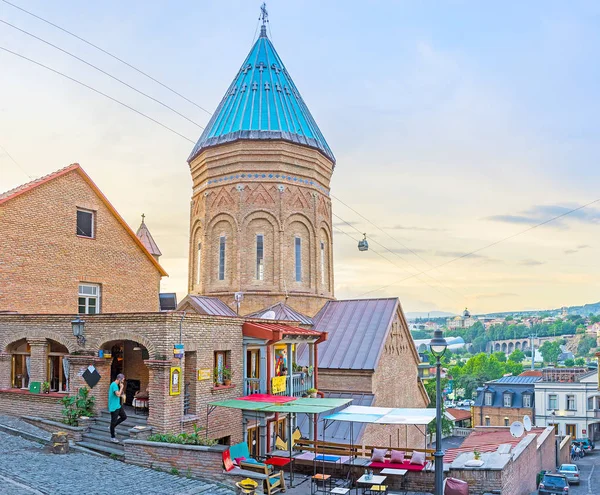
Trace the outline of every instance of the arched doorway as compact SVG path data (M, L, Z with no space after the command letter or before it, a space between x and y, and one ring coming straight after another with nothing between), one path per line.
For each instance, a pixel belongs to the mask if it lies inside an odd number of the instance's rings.
M100 346L101 354L106 360L110 362L110 375L108 378L111 382L115 380L117 375L121 373L125 375L125 402L124 404L128 414L143 414L148 412L149 406L148 394L149 384L149 371L143 360L149 359L149 351L142 343L131 340L112 340L104 343Z
M63 345L53 340L48 339L47 381L51 392L69 392L69 370L68 349Z
M12 388L27 389L29 388L31 362L31 351L30 346L25 338L23 338L8 345L6 349L7 353L11 354L11 379L10 383Z

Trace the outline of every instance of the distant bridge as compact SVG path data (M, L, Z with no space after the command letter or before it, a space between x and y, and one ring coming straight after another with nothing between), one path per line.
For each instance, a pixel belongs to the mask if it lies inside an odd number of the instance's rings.
M514 350L519 350L523 351L530 350L531 342L531 338L523 337L525 338L497 340L488 342L486 348L486 352L490 353L495 352L502 352L509 356ZM536 348L539 348L545 341L553 341L562 338L570 338L574 335L563 335L559 336L534 337L533 341Z

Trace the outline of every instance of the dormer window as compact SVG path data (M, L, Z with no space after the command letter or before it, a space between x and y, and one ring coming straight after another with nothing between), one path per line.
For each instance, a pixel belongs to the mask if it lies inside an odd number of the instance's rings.
M503 399L504 407L511 407L512 405L512 394L510 393L504 393L503 395Z
M77 208L77 219L76 234L81 237L94 238L95 230L95 214L93 211Z
M485 406L492 406L493 402L493 396L492 392L485 392L484 396L484 400Z
M532 407L531 404L532 395L529 393L524 393L522 397L523 403L523 407L528 408Z

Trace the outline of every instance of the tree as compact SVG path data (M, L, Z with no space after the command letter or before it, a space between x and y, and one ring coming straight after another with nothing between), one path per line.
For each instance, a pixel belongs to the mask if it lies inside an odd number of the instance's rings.
M567 367L571 367L575 366L575 360L573 359L567 359L564 361L564 365Z
M560 343L559 341L546 341L539 349L541 353L545 363L556 363L561 352Z
M494 352L493 355L494 356L501 362L506 362L507 360L505 353L498 351L499 352Z
M510 355L508 359L510 361L517 363L521 363L525 358L525 354L519 349L515 349Z
M585 359L581 357L575 359L574 364L577 366L585 366L586 364Z
M522 364L510 360L506 362L504 366L505 370L505 374L509 373L513 375L513 376L517 376L523 372L524 368Z
M588 336L583 336L578 344L577 353L578 356L587 356L592 348L596 347L596 339L592 337Z

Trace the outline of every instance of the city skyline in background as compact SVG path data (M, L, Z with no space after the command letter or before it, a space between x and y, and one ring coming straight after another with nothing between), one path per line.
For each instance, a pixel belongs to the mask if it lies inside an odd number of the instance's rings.
M469 256L463 256L597 199L598 130L594 123L600 105L596 93L600 69L589 64L598 43L597 21L600 7L583 1L573 5L533 2L524 6L483 6L461 1L432 5L301 2L295 5L277 1L268 2L270 37L338 160L333 177L335 291L338 298L399 296L405 312L442 310L458 314L466 305L475 313L528 309L547 309L598 301L597 233L600 210L597 203ZM0 118L0 192L79 161L134 230L142 213L163 254L160 262L171 276L163 280L162 291L177 292L180 299L187 293L188 224L191 183L186 159L203 129L87 66L5 24L0 24L0 46L56 69L122 101L182 134L183 138L77 84L2 50ZM225 10L221 2L181 2L174 6L146 3L83 5L69 1L57 6L14 0L16 4L83 37L145 71L210 111L215 109L246 56L256 33L259 3L238 1ZM1 1L0 18L63 48L162 101L204 127L210 115L89 46ZM356 246L365 231L372 249L361 254ZM164 34L159 40L154 35L158 26Z

